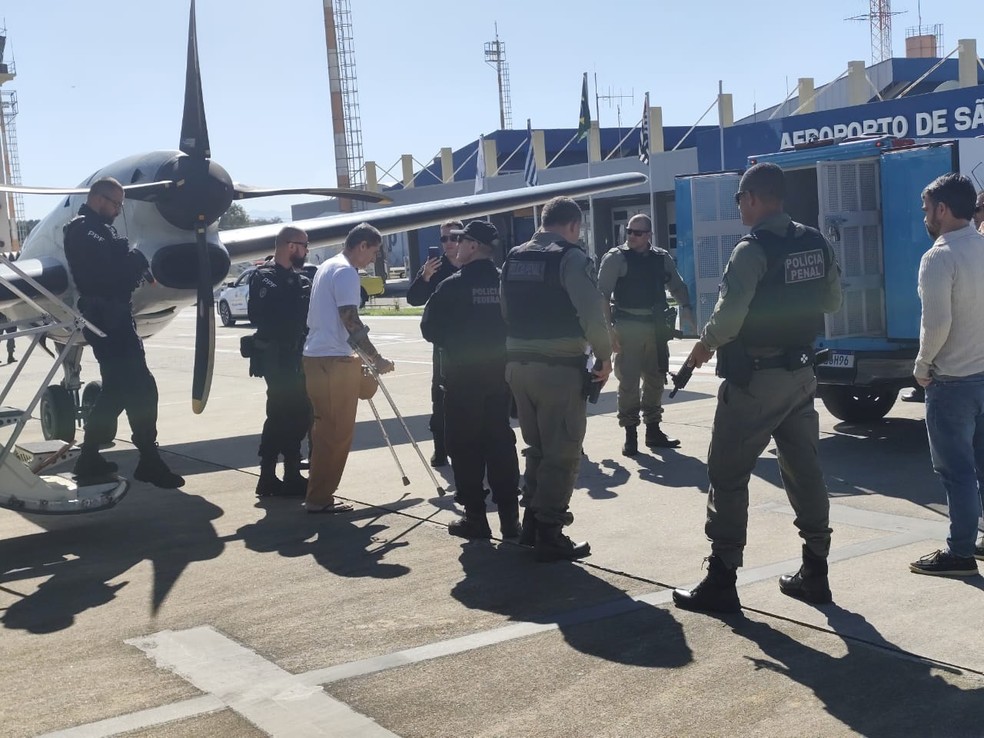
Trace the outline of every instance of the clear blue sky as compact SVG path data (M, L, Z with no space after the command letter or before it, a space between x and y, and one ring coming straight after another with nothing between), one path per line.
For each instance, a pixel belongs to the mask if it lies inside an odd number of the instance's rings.
M870 60L869 24L844 19L868 12L868 0L758 0L754 2L622 0L559 3L531 0L351 0L365 157L389 168L405 152L426 163L444 146L458 147L499 126L495 71L484 63L483 44L493 39L495 22L510 65L513 127L572 127L576 125L582 72L596 73L601 91L635 95L622 103L622 123L631 126L640 118L645 90L663 110L665 125L691 125L715 98L719 78L733 95L736 118L781 101L800 76L813 76L818 86L838 76L852 59ZM104 165L135 152L177 147L183 93L188 4L185 0L13 0L0 6L8 29L7 61L13 53L18 77L7 87L17 91L20 108L17 125L22 182L38 186L75 185ZM199 46L212 153L237 181L264 186L335 185L322 4L319 0L198 0ZM927 0L921 4L923 25L943 23L946 52L984 28L981 0ZM893 32L895 56L903 56L905 28L917 25L917 0L893 0ZM288 211L289 199L251 201L250 212ZM48 198L27 197L27 217L42 217L54 203ZM601 125L616 125L616 109L601 102Z

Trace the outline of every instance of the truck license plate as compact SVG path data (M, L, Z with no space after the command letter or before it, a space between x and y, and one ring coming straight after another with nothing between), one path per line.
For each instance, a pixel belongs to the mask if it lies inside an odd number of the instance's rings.
M853 353L847 352L831 352L828 357L821 365L822 366L837 368L853 368L855 364L855 357Z

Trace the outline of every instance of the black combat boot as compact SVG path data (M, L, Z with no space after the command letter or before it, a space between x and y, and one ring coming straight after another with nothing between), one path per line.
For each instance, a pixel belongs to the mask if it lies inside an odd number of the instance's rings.
M729 567L718 557L714 554L708 558L708 574L693 590L675 589L672 595L674 604L681 609L696 611L728 613L740 612L741 607L736 587L737 570Z
M272 458L261 458L260 474L255 493L257 497L280 496L283 484L276 474L277 458L276 456Z
M781 576L779 580L779 590L786 595L813 604L828 604L832 602L832 595L829 587L827 559L815 554L804 545L802 549L802 564L799 570L794 574Z
M521 530L518 499L514 499L509 501L498 504L498 515L500 523L500 532L503 539L511 539L521 537Z
M637 426L627 426L625 429L625 441L622 448L622 455L631 457L638 454L638 443Z
M159 454L158 446L155 442L153 445L145 446L138 449L140 453L140 459L134 473L134 478L141 481L150 483L157 487L167 489L173 489L183 486L185 481L182 477L172 472Z
M524 512L520 536L518 541L520 545L532 547L535 545L536 541L537 522L535 517L535 513L531 507L527 506Z
M563 526L559 524L548 524L538 521L536 530L535 557L538 562L548 562L562 560L574 560L586 557L590 554L590 546L587 542L575 543L563 533Z
M492 535L483 502L481 506L471 505L466 506L464 516L453 522L448 526L448 530L451 535L468 539L490 539Z
M306 495L307 489L308 479L300 473L300 459L284 459L284 476L279 495L287 497L302 497Z
M118 471L118 465L102 457L99 453L96 445L83 443L80 453L72 473L81 481L102 478L113 475Z
M677 439L669 438L661 429L659 423L650 423L646 425L645 444L648 448L676 448L680 446L680 441Z

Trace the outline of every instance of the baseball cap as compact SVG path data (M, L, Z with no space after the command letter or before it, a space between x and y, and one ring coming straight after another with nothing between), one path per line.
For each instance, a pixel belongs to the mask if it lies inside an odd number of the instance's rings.
M479 220L475 220L466 224L465 228L458 230L451 230L450 234L466 237L491 247L498 246L498 233L496 228L490 222Z

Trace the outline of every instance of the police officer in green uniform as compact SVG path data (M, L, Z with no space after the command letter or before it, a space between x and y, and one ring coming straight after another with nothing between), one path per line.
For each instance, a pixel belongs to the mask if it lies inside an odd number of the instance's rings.
M501 305L507 328L507 355L506 378L514 396L522 435L527 445L524 502L526 506L520 542L535 546L537 561L580 559L591 552L588 543L575 543L561 531L574 520L568 508L581 457L581 447L586 427L586 388L592 382L604 383L611 372L611 341L592 262L578 244L583 213L574 200L560 196L549 201L542 210L542 226L530 241L511 250L502 268ZM589 344L600 364L588 377L585 354Z
M308 250L308 236L303 230L289 226L282 229L276 239L276 249L273 260L257 269L249 281L248 317L257 328L254 347L267 387L266 416L259 445L260 475L256 489L256 496L302 496L306 495L307 479L300 473L301 443L310 426L311 414L302 366L302 351L307 329L307 316L311 286L307 277L297 271L304 265ZM284 474L282 482L277 476L276 467L281 455L284 462Z
M669 366L669 342L674 327L667 320L668 315L675 316L675 312L669 312L666 295L668 289L677 302L684 322L697 332L687 289L668 251L651 245L652 223L648 216L639 213L628 221L625 243L608 251L600 263L597 286L605 298L605 307L614 327L614 371L618 382L618 420L626 435L622 451L627 457L638 454L637 429L641 413L646 426L645 443L648 448L674 448L680 445L677 439L669 438L660 428L663 412L661 399ZM642 394L640 398L640 378L642 382Z
M698 368L718 351L717 372L724 380L720 386L708 458L709 493L705 531L711 545L707 576L693 591L677 589L672 596L677 607L697 611L732 612L740 610L735 570L742 565L747 526L748 480L760 455L772 438L776 444L782 482L795 513L795 524L804 542L802 567L794 574L780 577L779 588L783 593L818 605L832 601L826 570L830 544L829 501L818 458L819 423L814 401L817 385L813 367L813 341L823 329L823 314L837 311L842 301L839 270L831 247L817 230L795 222L783 211L784 179L781 168L768 162L750 167L741 178L736 198L743 222L752 232L737 244L726 267L716 308L686 362Z

